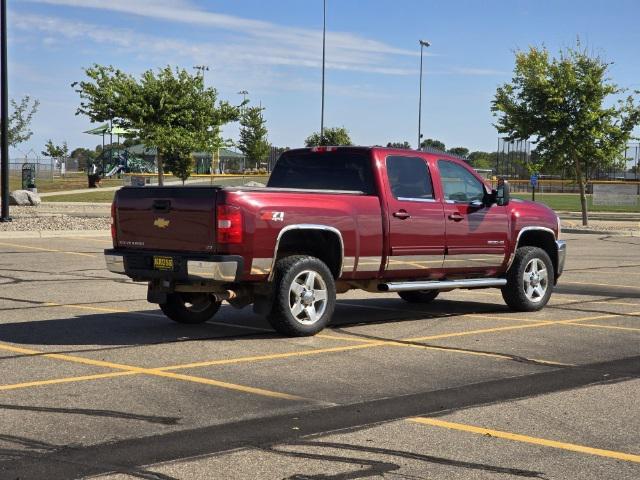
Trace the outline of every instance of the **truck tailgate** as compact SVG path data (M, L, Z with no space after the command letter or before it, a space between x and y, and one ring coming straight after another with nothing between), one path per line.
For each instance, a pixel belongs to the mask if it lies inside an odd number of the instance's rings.
M115 195L116 231L116 247L123 248L173 251L212 252L215 247L215 224L216 198L219 187L124 187Z

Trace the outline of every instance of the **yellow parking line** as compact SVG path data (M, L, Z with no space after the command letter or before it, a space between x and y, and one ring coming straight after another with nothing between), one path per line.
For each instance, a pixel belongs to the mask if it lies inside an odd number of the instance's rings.
M107 243L111 245L113 244L112 240L110 239L107 240L108 236L109 235L105 235L105 239L101 239L88 237L72 236L56 237L59 238L77 240L94 242L103 243Z
M640 303L621 302L605 301L585 301L584 303L605 304L610 305L631 306L640 306Z
M622 452L601 449L580 445L518 434L457 423L449 422L433 418L415 417L407 420L411 422L481 435L547 447L580 453L637 463L640 463L640 455L636 455Z
M474 356L478 356L502 359L509 360L513 360L513 356L505 354L488 352L483 352L464 349L460 349L451 347L441 347L429 345L424 345L409 343L402 341L395 341L391 340L385 341L385 345L387 345L431 350L465 354ZM353 337L336 336L320 334L315 336L318 337L337 340L362 342L369 345L372 341ZM529 359L531 360L540 363L559 366L575 366L574 364L570 364L559 362L540 359Z
M256 394L264 396L290 400L308 400L301 397L248 386L241 385L205 378L187 375L177 374L154 369L144 368L121 364L64 354L48 353L5 344L0 344L0 349L30 355L39 355L43 357L55 359L73 363L95 366L135 373L150 375L216 386L227 389Z
M577 323L566 323L569 325L580 327L587 327L605 329L632 331L640 332L640 328L624 327L620 326L606 325L591 324Z
M567 284L572 285L582 285L595 286L610 287L621 288L636 289L640 289L640 287L636 286L624 285L613 284L599 283L583 282L567 281L563 281L562 280L561 285Z
M14 384L0 385L0 391L4 391L50 385L67 383L71 383L90 380L116 377L132 375L137 375L137 372L128 372L124 371L122 372L115 372L91 375L68 377L54 379L35 381Z
M29 246L4 242L0 242L0 246L7 246L15 248L48 252L57 253L89 257L96 257L96 255L92 254L77 252L66 251L54 249L45 248Z
M55 307L76 309L100 312L111 313L123 313L135 315L148 316L154 317L165 318L165 316L161 314L149 313L145 312L133 311L121 309L117 309L108 307L95 307L86 305L72 304L63 304L51 302L46 302L41 305L44 307Z

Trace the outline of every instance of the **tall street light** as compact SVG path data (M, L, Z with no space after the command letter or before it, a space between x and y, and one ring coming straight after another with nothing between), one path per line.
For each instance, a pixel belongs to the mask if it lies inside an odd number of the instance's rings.
M242 95L243 97L243 104L246 100L246 96L250 93L246 90L242 90L236 93L239 95Z
M420 48L420 74L419 97L419 101L418 124L418 135L417 150L420 150L421 146L421 140L422 136L421 131L421 115L422 103L423 65L423 53L424 47L428 47L431 45L429 41L419 40Z
M10 222L11 218L9 212L9 187L8 124L8 83L7 60L7 22L6 17L7 11L6 0L0 0L1 29L0 40L0 67L1 71L0 86L1 93L0 98L1 105L0 122L2 126L0 138L0 151L1 155L0 166L0 170L1 182L0 189L1 203L0 222Z
M323 0L323 28L322 51L322 82L321 105L321 115L320 138L320 144L324 146L324 116L325 94L325 70L326 48L326 0Z

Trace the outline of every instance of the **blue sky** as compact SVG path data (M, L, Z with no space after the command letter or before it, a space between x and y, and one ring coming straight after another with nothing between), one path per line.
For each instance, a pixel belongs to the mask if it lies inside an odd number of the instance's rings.
M489 107L497 85L511 79L514 50L544 44L553 51L573 45L578 35L589 48L613 62L611 78L623 87L640 89L640 4L637 0L581 1L524 0L446 1L416 0L327 0L327 73L325 125L347 127L355 143L366 145L406 140L416 145L419 56L418 38L433 43L426 51L423 102L423 136L437 138L449 146L465 146L473 150L492 150L498 141ZM95 63L111 64L133 74L170 64L190 68L197 64L208 64L206 82L218 89L221 97L239 103L238 90L248 90L251 102L265 106L271 143L281 146L299 147L310 133L319 129L320 109L322 0L9 0L10 97L18 98L27 93L41 100L41 107L33 123L34 137L11 153L20 156L31 149L40 153L48 137L59 143L66 139L70 146L95 146L100 139L81 133L92 127L87 118L74 116L79 99L69 84L83 78L82 68ZM226 126L225 137L237 140L237 125Z

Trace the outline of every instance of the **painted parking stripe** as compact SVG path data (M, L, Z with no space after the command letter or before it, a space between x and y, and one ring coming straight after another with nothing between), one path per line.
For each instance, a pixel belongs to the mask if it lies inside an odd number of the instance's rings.
M71 255L81 256L94 258L98 255L79 252L66 251L62 250L45 248L29 246L4 242L0 242L0 246L6 246L14 248L24 249L31 250L47 252L52 253L59 253Z
M408 421L415 423L471 433L525 443L580 453L598 456L631 462L640 463L640 455L631 454L622 452L600 449L576 444L568 443L552 440L485 428L464 424L449 422L433 418L417 417L408 419Z
M263 396L289 400L309 400L302 397L258 388L189 375L180 374L154 369L145 368L92 359L65 354L49 353L15 346L6 344L0 344L0 349L30 355L37 355L48 358L74 363L101 367L129 372L161 377L220 387L226 389L255 394Z

